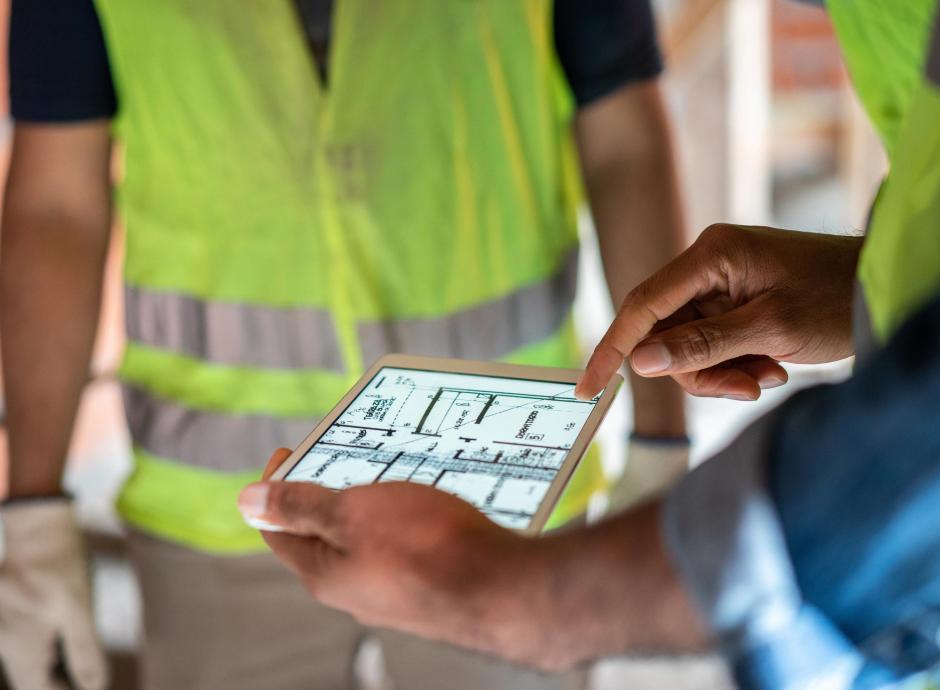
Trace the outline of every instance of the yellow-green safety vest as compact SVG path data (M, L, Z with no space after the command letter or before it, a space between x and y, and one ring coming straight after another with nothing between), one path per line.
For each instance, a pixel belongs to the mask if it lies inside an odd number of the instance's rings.
M826 0L855 87L886 148L892 166L872 212L868 235L860 260L859 275L874 334L882 343L910 316L940 291L940 19L937 0Z
M554 52L551 0L341 0L335 7L328 89L319 80L292 0L97 0L120 106L114 133L122 144L125 171L115 196L126 230L125 289L128 342L121 370L136 462L119 500L119 510L131 526L204 551L239 553L263 548L255 531L244 525L235 507L238 490L257 477L272 448L296 445L379 355L392 351L571 367L581 363L571 324L577 255L576 210L581 194L570 130L573 101ZM604 485L596 456L576 474L553 522L581 513L590 495Z

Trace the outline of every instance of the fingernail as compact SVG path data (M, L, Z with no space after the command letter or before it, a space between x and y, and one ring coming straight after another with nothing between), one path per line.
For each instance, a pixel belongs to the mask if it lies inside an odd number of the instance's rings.
M721 396L722 398L736 401L749 402L754 400L754 398L748 397L743 395L733 394L727 394Z
M266 511L269 488L267 484L263 483L259 483L250 485L243 489L238 499L238 506L243 515L250 517L257 517L263 515Z
M787 382L781 378L775 377L767 377L759 381L759 385L761 389L770 389L778 387L783 385Z
M583 380L577 383L574 393L575 398L584 401L591 399L591 397L584 391L583 384Z
M634 350L630 358L632 367L637 373L644 374L652 374L661 372L669 368L672 363L672 358L670 352L663 343L650 343L649 344L641 345Z

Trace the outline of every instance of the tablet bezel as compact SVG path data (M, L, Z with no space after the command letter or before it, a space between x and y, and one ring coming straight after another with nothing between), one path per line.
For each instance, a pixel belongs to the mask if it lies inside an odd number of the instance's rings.
M379 358L360 378L357 382L269 477L267 481L281 481L330 427L381 369L386 367L418 370L426 372L456 373L538 381L576 384L583 372L575 369L564 369L536 366L396 354L390 354ZM514 530L522 534L539 535L609 409L624 379L618 374L614 374L589 415L527 528Z

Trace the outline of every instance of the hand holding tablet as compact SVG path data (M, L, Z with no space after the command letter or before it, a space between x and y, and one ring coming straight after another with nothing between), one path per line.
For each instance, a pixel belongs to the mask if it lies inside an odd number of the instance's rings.
M500 525L532 535L540 532L606 413L622 380L617 374L601 394L588 401L576 399L573 392L581 371L398 355L389 355L378 360L288 458L270 475L269 480L312 482L336 491L363 484L401 481L426 484L462 498ZM252 517L248 523L266 531L279 530L277 526Z

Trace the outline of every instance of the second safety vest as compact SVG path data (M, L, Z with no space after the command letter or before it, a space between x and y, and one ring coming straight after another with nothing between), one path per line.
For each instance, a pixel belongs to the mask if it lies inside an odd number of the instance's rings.
M262 547L256 533L242 523L234 502L241 487L255 479L273 447L295 445L379 355L392 351L562 366L579 365L570 314L576 279L578 178L570 131L572 100L554 52L550 0L394 1L346 0L336 3L327 89L318 78L291 0L97 0L120 104L116 130L125 158L117 199L126 230L126 304L128 343L122 370L136 463L118 505L130 524L170 540L215 552L246 552ZM564 500L562 518L578 512L603 479L597 460L583 464Z
M937 0L826 0L853 82L888 152L891 168L873 209L868 235L860 260L859 275L874 335L883 343L911 315L940 291L940 19Z

